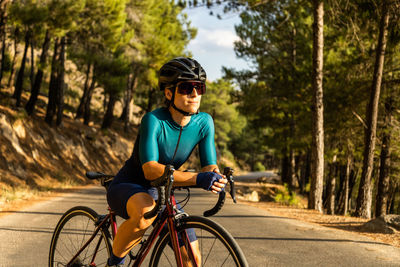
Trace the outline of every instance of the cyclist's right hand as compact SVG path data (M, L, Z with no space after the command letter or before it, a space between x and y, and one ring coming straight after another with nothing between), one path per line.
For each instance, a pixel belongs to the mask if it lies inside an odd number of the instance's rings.
M220 179L224 179L222 176L215 172L202 172L197 175L196 183L197 185L198 186L208 191L212 191L213 190L212 187L213 186L215 182L220 182ZM222 187L221 191L217 192L218 193L222 191L223 189Z

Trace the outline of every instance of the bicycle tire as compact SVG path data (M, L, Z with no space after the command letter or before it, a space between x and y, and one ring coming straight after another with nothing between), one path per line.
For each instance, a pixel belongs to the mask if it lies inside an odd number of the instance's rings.
M72 208L63 214L56 227L52 237L49 254L49 267L67 266L67 264L93 234L96 227L96 223L98 219L98 215L93 209L82 206L78 206ZM104 266L108 258L110 257L112 249L109 238L109 232L105 229L100 229L96 236L92 241L80 254L70 267L81 266L90 266L95 250L96 250L95 262L96 266ZM97 250L96 247L100 240L100 244Z
M222 226L215 222L203 217L195 216L190 216L181 220L180 225L177 229L178 235L183 233L184 230L192 228L195 231L198 242L201 255L201 266L230 266L247 267L248 265L247 261L241 249L230 233L225 230ZM162 234L161 234L154 247L152 253L149 266L176 266L176 259L172 247L168 244L170 241L169 232L166 231Z

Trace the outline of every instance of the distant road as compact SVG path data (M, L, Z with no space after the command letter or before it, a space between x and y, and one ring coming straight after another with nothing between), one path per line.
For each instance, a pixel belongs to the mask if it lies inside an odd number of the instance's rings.
M240 245L252 267L269 266L400 266L400 249L380 243L366 237L295 220L270 214L266 211L255 207L232 203L231 199L227 199L221 212L212 218L230 231ZM25 267L47 266L48 252L53 230L62 214L71 207L78 205L88 205L100 213L106 213L106 203L104 189L99 187L93 187L54 198L50 201L40 202L22 210L7 212L1 212L4 216L0 216L0 267ZM216 196L203 190L192 190L190 202L184 209L190 214L201 215L203 211L211 207L216 200Z
M262 177L266 177L268 179L277 179L279 178L276 173L269 171L265 171L263 172L252 172L240 175L234 176L235 180L240 181L244 181L255 180Z

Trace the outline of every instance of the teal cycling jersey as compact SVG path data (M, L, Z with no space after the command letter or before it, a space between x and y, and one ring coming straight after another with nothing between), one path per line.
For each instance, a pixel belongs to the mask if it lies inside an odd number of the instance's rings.
M178 170L189 157L193 150L198 144L201 166L216 165L216 153L214 139L214 124L211 116L207 113L201 112L192 116L190 122L186 125L182 127L174 121L168 109L164 108L160 108L146 114L143 118L141 124L138 137L137 137L132 155L126 162L115 178L113 183L129 182L149 186L149 181L145 179L142 168L143 164L150 161L156 161L162 164L171 164Z

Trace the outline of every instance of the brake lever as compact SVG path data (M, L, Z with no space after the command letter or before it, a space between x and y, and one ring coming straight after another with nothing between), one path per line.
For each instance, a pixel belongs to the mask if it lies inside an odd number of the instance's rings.
M224 170L224 174L229 182L230 186L230 194L232 198L234 203L237 203L235 195L235 189L233 175L234 170L233 169L229 167L225 167Z

